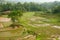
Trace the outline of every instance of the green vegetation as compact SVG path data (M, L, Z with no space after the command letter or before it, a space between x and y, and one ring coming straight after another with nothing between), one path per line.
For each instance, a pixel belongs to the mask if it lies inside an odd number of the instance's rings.
M56 2L50 2L52 3L48 2L50 3L44 3L40 4L32 2L28 3L27 2L23 3L19 2L15 3L11 4L13 3L7 3L9 2L4 3L2 3L6 1L2 0L4 1L1 0L0 5L0 19L3 18L10 18L11 20L7 22L0 22L2 25L3 23L3 27L4 28L0 28L0 40L54 40L52 39L60 40L60 4L59 6L60 2L54 1ZM1 24L0 26L1 27Z

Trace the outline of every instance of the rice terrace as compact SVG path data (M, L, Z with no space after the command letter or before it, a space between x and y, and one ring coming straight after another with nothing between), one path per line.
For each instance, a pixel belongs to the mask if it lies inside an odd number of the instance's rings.
M46 0L41 1L43 0L33 0L35 1L31 0L27 1L29 0L0 0L0 40L60 40L60 0L48 0L50 1Z

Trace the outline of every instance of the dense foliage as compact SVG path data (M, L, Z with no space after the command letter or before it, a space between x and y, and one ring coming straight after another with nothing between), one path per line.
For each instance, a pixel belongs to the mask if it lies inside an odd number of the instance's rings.
M38 11L49 12L49 13L53 12L53 14L55 10L55 12L59 12L60 8L60 2L55 1L55 2L43 3L41 4L32 2L28 3L27 2L23 3L19 2L15 3L7 3L9 2L4 3L0 3L0 12L7 11L19 10L30 11Z

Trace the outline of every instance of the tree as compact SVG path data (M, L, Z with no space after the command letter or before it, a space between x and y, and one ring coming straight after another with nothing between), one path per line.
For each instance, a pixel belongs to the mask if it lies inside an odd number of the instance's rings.
M11 27L13 27L16 25L21 25L19 23L19 19L23 14L23 12L18 10L19 11L10 11L12 12L8 15L9 19L10 17L13 23L11 24L13 25L15 25Z
M55 6L55 7L53 10L54 15L56 13L60 13L60 6Z

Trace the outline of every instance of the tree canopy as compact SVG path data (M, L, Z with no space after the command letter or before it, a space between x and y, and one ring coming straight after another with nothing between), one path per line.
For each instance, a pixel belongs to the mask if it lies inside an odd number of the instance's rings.
M32 2L26 3L28 2L23 3L19 2L15 3L12 3L8 2L10 3L7 2L3 4L2 5L1 3L5 2L3 1L5 0L1 1L3 0L0 1L1 2L0 5L0 12L9 11L19 10L30 11L38 11L49 12L53 13L52 12L54 13L55 12L53 11L58 12L60 6L60 2L55 1L55 2L42 3L41 4ZM57 7L57 8L56 9L56 7Z

